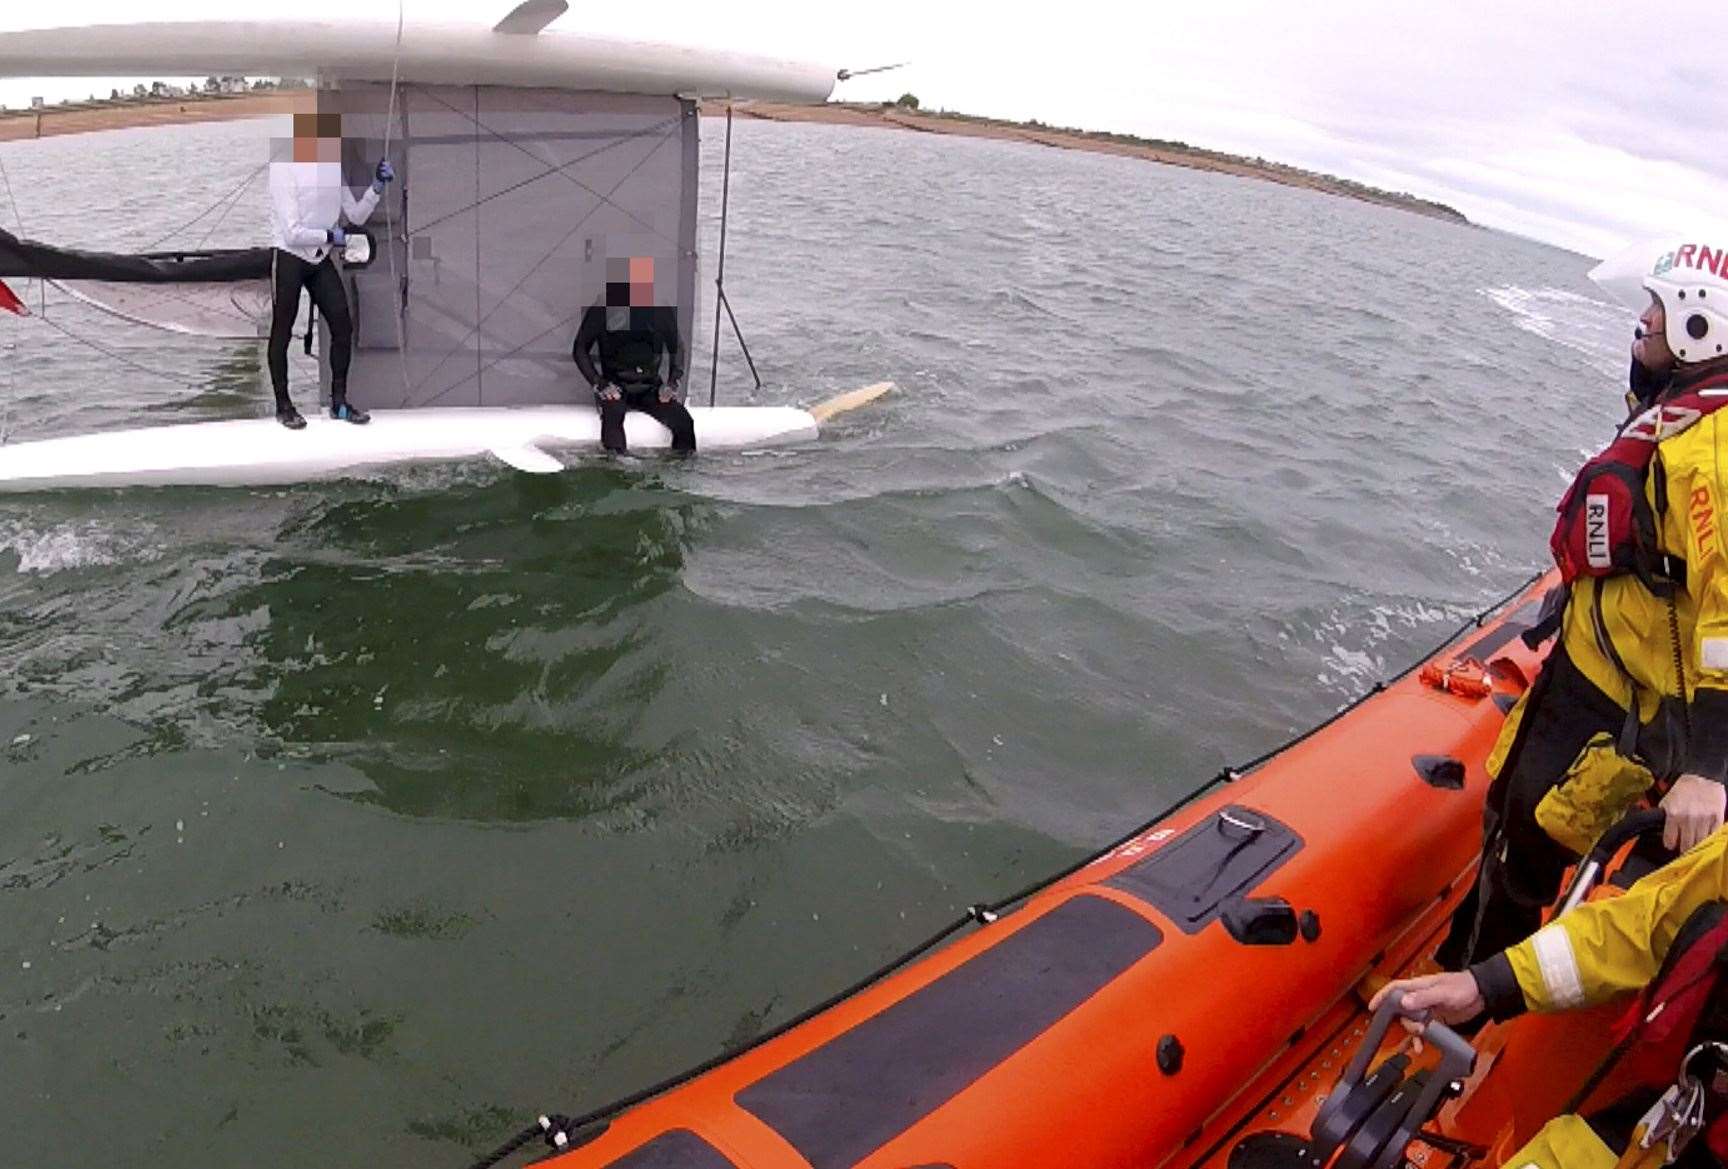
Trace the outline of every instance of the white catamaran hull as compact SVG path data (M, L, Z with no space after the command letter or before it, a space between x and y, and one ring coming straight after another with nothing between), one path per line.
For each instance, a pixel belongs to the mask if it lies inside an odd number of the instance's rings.
M198 423L73 436L0 446L0 491L163 485L262 486L365 475L385 467L417 461L457 460L490 455L521 471L555 473L564 466L547 449L599 450L599 413L591 407L539 406L512 408L429 408L373 411L371 424L359 426L316 415L302 431L288 431L272 418ZM699 449L758 448L809 440L818 435L818 417L811 411L790 407L694 407L692 411ZM671 432L650 417L632 411L624 424L630 449L637 451L668 449Z

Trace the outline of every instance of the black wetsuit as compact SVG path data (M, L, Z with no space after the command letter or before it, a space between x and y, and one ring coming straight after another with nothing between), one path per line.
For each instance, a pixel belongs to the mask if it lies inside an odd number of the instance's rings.
M626 308L598 305L587 308L573 344L573 358L583 376L595 390L602 421L602 444L609 452L625 451L624 416L632 408L653 416L672 432L672 450L689 453L696 449L693 419L681 401L661 402L658 394L664 385L681 386L684 373L676 310L669 307ZM616 402L599 397L599 389L609 383L622 393ZM662 359L667 363L667 378L660 376Z
M289 408L287 353L299 307L301 288L308 289L318 312L322 315L329 329L333 404L345 402L352 349L353 324L346 293L334 261L328 254L316 265L280 248L274 252L274 297L272 323L267 349L267 362L278 410Z

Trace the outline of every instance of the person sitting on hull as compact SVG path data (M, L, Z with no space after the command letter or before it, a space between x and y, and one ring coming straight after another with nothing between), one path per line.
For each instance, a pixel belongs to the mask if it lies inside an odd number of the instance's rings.
M573 358L580 372L593 389L601 416L601 439L604 449L617 455L626 451L625 414L632 409L647 413L672 431L671 450L684 455L696 451L694 420L680 398L684 372L676 308L655 304L653 257L634 257L624 260L609 260L605 302L586 308L573 345Z
M1627 1095L1585 1118L1570 1113L1550 1121L1523 1148L1500 1163L1510 1169L1613 1169L1629 1139L1658 1114L1654 1110L1679 1068L1641 1057L1643 1044L1660 1045L1659 1054L1728 1042L1728 992L1723 982L1728 954L1728 831L1718 831L1693 850L1634 883L1623 895L1582 903L1526 939L1461 971L1432 974L1389 982L1370 1000L1371 1011L1396 994L1405 1014L1461 1025L1486 1016L1502 1022L1526 1011L1553 1012L1594 1006L1634 991L1645 992L1636 1009L1640 1022L1610 1058L1631 1061L1615 1082L1636 1084ZM1703 1123L1690 1147L1666 1150L1688 1169L1719 1166L1728 1152L1728 1102L1705 1068L1687 1067L1711 1087L1699 1100ZM1633 1164L1661 1166L1662 1148ZM1405 1024L1418 1032L1425 1022Z
M371 188L357 200L342 181L340 113L300 111L294 115L294 135L289 159L272 161L269 179L273 236L273 310L267 357L279 423L292 430L304 429L306 422L289 398L287 354L303 288L309 291L315 306L327 324L330 340L331 418L358 424L369 422L369 413L347 402L347 378L351 362L353 322L345 290L332 253L348 243L343 221L356 227L368 221L394 172L388 160L379 161Z
M1545 625L1559 634L1535 681L1510 713L1491 755L1481 868L1437 956L1447 969L1463 969L1531 934L1558 891L1564 871L1623 810L1654 789L1667 818L1662 842L1668 849L1691 850L1723 824L1728 774L1728 567L1717 522L1728 481L1728 376L1728 259L1721 248L1690 243L1650 258L1641 283L1650 296L1632 343L1632 415L1609 447L1586 465L1562 502L1552 545L1566 583L1563 606Z

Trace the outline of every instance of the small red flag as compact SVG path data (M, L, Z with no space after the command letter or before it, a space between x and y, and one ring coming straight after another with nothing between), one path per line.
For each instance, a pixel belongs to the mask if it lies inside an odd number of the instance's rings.
M29 310L22 300L2 281L0 281L0 310L6 311L22 317L29 315Z

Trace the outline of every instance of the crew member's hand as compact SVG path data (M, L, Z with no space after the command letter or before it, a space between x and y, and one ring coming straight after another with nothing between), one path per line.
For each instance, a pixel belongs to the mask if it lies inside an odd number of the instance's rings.
M1375 995L1369 1005L1371 1011L1377 1010L1390 995L1402 995L1402 1009L1407 1012L1429 1011L1432 1019L1449 1024L1464 1022L1482 1013L1486 1009L1483 996L1474 976L1468 972L1443 972L1390 982ZM1425 1025L1413 1019L1403 1017L1402 1022L1407 1030L1418 1035Z
M388 160L384 159L379 162L375 174L374 190L381 193L386 185L394 180L395 174L393 167Z
M621 391L615 386L608 383L602 382L595 389L596 396L607 402L618 401L621 397Z
M1694 848L1723 825L1728 793L1723 784L1696 774L1686 774L1677 779L1658 805L1666 816L1662 840L1666 847L1684 852Z
M681 393L679 385L675 382L664 385L659 392L659 401L664 404L679 400Z
M346 231L339 226L335 226L327 231L328 242L335 247L345 247L347 242L348 237Z

